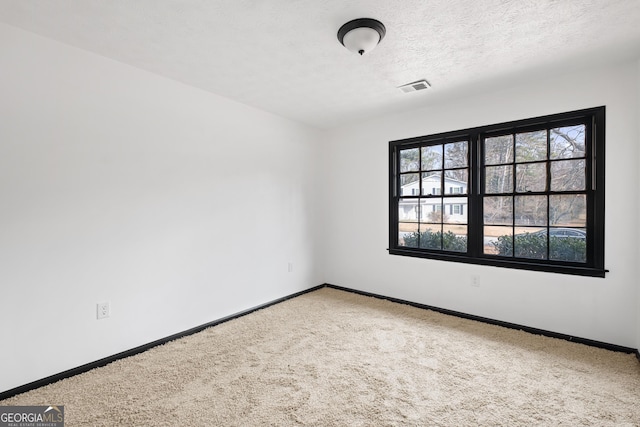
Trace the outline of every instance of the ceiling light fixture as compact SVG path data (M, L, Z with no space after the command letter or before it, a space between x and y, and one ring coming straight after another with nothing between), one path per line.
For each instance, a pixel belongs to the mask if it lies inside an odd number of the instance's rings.
M339 30L337 36L340 43L352 52L362 55L369 52L375 48L384 37L386 33L386 28L382 23L374 19L366 18L359 18L345 23Z

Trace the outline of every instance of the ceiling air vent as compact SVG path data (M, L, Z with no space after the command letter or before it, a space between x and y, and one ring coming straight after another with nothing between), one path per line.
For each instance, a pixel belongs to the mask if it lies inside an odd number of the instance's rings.
M427 89L430 87L429 83L425 80L420 80L414 82L403 85L398 87L402 92L406 93L418 91L422 90Z

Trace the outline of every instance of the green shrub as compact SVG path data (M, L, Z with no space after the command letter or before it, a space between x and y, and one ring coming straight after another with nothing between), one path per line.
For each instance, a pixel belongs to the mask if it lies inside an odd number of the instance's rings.
M515 235L513 239L512 236L508 235L499 236L497 241L492 242L499 255L504 256L534 259L547 259L547 238L545 234L529 233ZM552 236L549 240L549 259L554 260L586 263L586 239L556 237Z
M440 231L437 232L427 231L421 232L414 232L404 237L404 246L428 249L443 249L448 251L465 252L467 251L467 236L463 235L461 236L457 235L450 231L445 232L444 234Z
M583 263L586 262L586 239L550 237L550 259L554 260L558 260Z

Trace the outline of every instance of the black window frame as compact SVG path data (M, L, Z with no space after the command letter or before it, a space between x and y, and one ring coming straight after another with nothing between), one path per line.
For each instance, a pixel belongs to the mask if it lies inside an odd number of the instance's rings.
M604 259L605 212L605 106L585 109L496 124L393 141L389 142L389 254L527 270L597 277L605 277ZM483 253L483 192L481 186L484 181L483 144L484 138L507 133L520 133L529 130L543 129L585 123L586 201L586 263L497 256ZM399 200L408 197L400 195L400 150L456 141L469 140L469 179L467 190L468 204L467 253L399 246ZM550 195L555 194L548 186L543 193Z

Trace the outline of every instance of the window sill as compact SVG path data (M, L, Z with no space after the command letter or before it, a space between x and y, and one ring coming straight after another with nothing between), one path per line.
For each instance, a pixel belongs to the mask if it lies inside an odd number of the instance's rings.
M419 250L413 250L409 248L393 248L388 250L390 255L395 255L415 257L443 261L457 262L470 264L483 265L515 269L544 272L604 278L609 270L577 265L543 263L536 263L535 260L530 261L519 259L506 259L489 256L474 258L449 252L441 253L426 252Z

